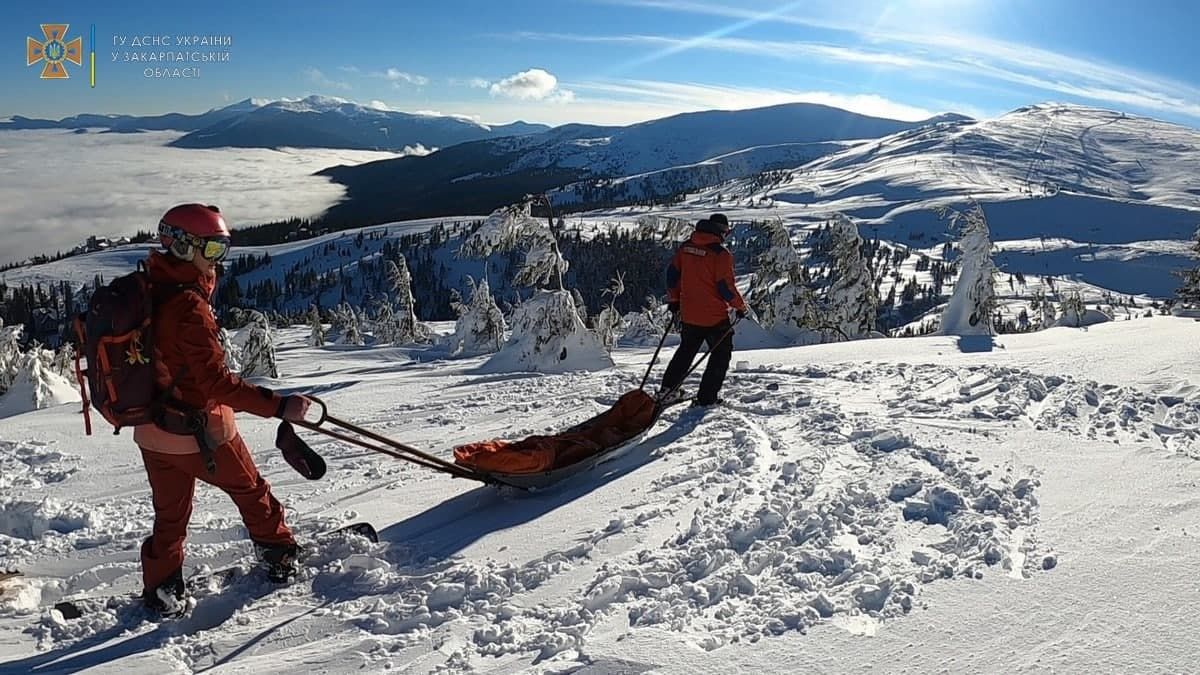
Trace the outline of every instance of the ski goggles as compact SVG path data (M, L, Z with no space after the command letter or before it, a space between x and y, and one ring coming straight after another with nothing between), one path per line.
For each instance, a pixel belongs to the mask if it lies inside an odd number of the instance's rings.
M231 245L230 237L221 237L201 238L176 227L161 221L159 227L160 234L168 236L177 241L181 241L189 245L205 259L215 262L219 262L225 258Z

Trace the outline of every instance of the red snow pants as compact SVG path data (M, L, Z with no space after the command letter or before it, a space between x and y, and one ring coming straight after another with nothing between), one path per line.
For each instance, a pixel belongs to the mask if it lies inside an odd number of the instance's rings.
M152 535L142 543L141 554L144 585L146 589L155 589L176 571L181 569L184 557L184 543L192 510L195 481L199 479L224 491L232 498L239 511L253 541L267 546L295 544L293 534L284 521L284 509L271 493L269 484L260 474L241 436L237 436L213 450L216 473L210 474L200 453L182 454L167 454L140 448L152 491L155 517Z

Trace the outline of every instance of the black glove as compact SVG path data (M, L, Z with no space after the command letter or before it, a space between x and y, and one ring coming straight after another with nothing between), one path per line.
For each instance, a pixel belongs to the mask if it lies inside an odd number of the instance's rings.
M736 309L736 315L739 320L747 317L747 313L746 310L742 309L738 309L737 311Z
M677 300L676 302L671 302L667 303L667 307L672 314L678 314L680 311L680 304Z

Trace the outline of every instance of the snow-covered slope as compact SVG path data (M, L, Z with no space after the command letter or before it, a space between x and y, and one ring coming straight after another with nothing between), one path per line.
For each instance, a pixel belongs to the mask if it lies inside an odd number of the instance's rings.
M953 237L935 210L943 206L965 207L971 198L982 202L998 249L996 260L1002 271L1031 277L1058 276L1124 294L1168 297L1179 284L1172 272L1193 263L1185 253L1200 220L1200 196L1194 178L1200 171L1200 131L1143 117L1075 105L1045 104L1025 107L993 120L944 122L864 142L795 168L782 184L771 185L747 179L700 191L679 206L654 212L689 217L707 210L721 210L740 220L781 217L797 232L821 222L840 211L855 218L864 234L940 257L940 246ZM612 212L596 215L612 220Z
M463 144L426 156L329 169L321 173L347 186L350 200L330 211L331 218L353 216L389 220L470 210L486 212L514 201L525 194L561 187L583 179L617 178L701 162L759 146L786 144L811 144L803 160L811 158L815 149L834 150L838 145L819 148L818 143L878 137L927 124L875 118L815 104L796 103L746 110L687 113L622 127L568 124L545 132ZM726 169L745 167L752 175L764 166L756 162L729 164Z
M83 438L77 408L68 405L0 420L0 564L28 571L0 597L0 672L193 672L213 667L231 672L663 672L849 670L951 670L1188 671L1193 664L1190 612L1200 599L1193 581L1200 568L1192 508L1200 467L1200 323L1181 318L1157 318L999 338L983 343L939 337L737 352L721 409L670 411L642 444L589 473L542 493L515 495L440 475L305 432L331 465L324 480L307 483L270 448L274 423L245 418L242 430L295 525L305 534L363 518L380 528L383 544L341 539L314 553L297 583L277 590L251 574L219 592L203 587L191 617L174 622L148 623L124 595L139 589L137 550L151 523L150 498L136 452L125 435ZM392 348L300 347L306 329L293 329L280 348L282 379L270 385L322 394L334 414L446 457L454 443L558 430L607 406L639 380L651 348L620 350L614 371L511 378L475 373L481 361L419 362L421 352ZM188 542L188 569L244 559L250 552L236 510L223 493L201 486ZM123 598L70 621L50 608L61 597L110 597Z

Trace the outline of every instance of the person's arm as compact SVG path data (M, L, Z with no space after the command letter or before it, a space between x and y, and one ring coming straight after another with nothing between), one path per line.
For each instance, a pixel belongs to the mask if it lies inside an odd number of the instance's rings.
M727 250L720 255L718 266L720 271L717 282L717 291L721 298L728 304L740 312L746 312L746 305L736 286L734 275L733 257Z
M668 304L673 305L677 307L680 300L680 288L681 278L680 253L677 251L674 256L666 271L667 291Z
M187 365L187 377L192 380L199 391L207 400L230 406L233 410L249 412L262 417L278 417L282 415L284 398L270 389L248 383L227 369L225 355L219 340L219 329L206 302L194 294L186 293L186 299L178 301L189 303L187 310L182 312L175 331L179 349Z

